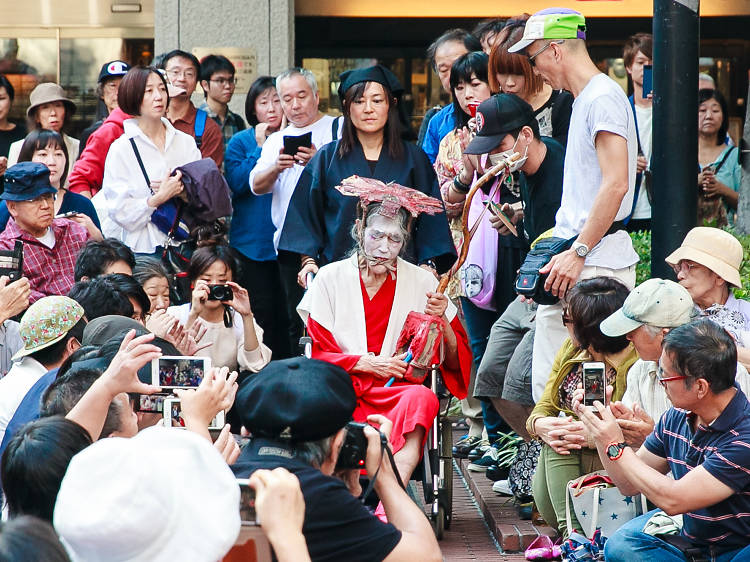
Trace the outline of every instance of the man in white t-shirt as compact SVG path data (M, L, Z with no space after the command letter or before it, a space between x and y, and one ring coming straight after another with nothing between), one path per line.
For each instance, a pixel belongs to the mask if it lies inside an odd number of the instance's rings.
M635 285L635 268L638 258L622 222L631 212L635 186L637 143L634 119L627 98L618 84L600 72L589 56L585 44L586 19L579 12L563 8L550 8L536 13L527 21L522 39L510 48L511 52L524 51L537 74L555 89L566 89L574 95L563 175L563 190L560 209L557 213L554 236L568 239L576 237L571 248L555 256L541 272L548 273L545 289L562 298L579 279L600 276L614 276L631 288ZM562 320L562 305L558 304L538 307L532 366L532 396L536 402L541 397L556 354L568 334Z
M627 225L628 231L632 232L651 229L651 209L646 186L650 176L650 165L652 150L652 99L644 96L643 87L644 65L652 65L652 57L653 39L651 34L645 33L638 33L628 38L623 49L623 59L626 70L632 81L633 87L633 94L628 98L634 111L638 138L637 175L636 181L637 195L634 205L632 217Z
M312 72L302 68L292 68L276 77L276 87L284 113L289 123L287 127L270 135L263 145L260 157L249 176L249 183L255 196L272 192L271 218L276 230L273 237L274 247L278 252L278 245L290 200L304 167L321 147L341 135L334 118L318 111L319 97L317 84ZM294 346L302 331L302 326L296 313L296 307L302 296L302 289L298 286L296 278L299 267L299 255L281 251L278 257L280 271L290 325L290 337ZM284 154L284 138L300 136L311 132L311 147L298 147L294 155Z

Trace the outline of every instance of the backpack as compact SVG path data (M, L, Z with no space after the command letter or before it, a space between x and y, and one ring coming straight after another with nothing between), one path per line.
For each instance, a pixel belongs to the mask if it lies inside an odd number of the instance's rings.
M202 138L204 133L206 121L208 115L206 111L199 109L198 108L194 125L194 136L197 147L200 150L202 143Z

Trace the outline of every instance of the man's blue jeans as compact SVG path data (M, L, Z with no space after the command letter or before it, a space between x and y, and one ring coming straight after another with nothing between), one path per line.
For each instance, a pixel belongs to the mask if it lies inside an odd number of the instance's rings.
M656 537L644 533L643 528L653 514L660 510L655 510L633 519L624 525L606 542L604 551L607 562L687 562L685 556L675 547ZM722 553L712 557L706 548L705 557L714 562L741 562L750 560L750 545L744 548Z

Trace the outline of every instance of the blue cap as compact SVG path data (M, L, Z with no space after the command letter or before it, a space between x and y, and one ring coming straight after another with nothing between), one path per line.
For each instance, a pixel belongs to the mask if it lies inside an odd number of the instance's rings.
M49 175L49 169L43 164L36 162L22 162L9 167L6 171L4 177L4 191L0 197L5 200L14 201L26 201L34 199L46 193L55 193L58 191L50 184Z

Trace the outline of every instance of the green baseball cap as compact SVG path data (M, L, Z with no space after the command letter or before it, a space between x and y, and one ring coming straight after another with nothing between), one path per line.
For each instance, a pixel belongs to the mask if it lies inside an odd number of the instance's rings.
M522 39L507 50L512 53L523 50L537 40L548 39L586 39L586 24L584 16L579 12L565 8L550 8L540 11L531 16L526 22Z

